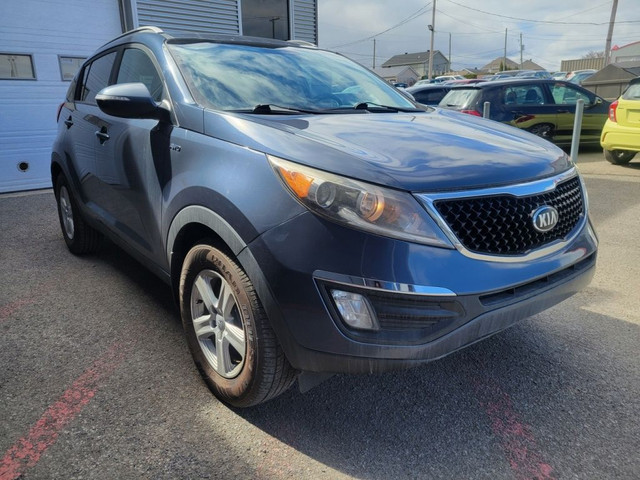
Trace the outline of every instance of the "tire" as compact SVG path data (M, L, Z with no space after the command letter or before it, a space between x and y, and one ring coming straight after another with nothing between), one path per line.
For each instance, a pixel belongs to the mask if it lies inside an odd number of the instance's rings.
M184 260L181 273L179 291L181 316L188 344L196 365L207 384L216 397L225 403L235 407L247 407L256 405L280 395L290 387L295 380L296 371L290 366L277 340L251 282L241 268L227 255L207 244L198 244L189 251Z
M534 134L547 140L552 141L553 135L553 125L549 124L538 124L534 125L528 129L529 132Z
M625 165L629 163L633 159L637 152L624 150L609 150L603 149L604 155L606 160L615 165Z
M56 181L55 188L55 194L59 219L64 240L69 250L76 255L91 253L98 251L101 245L102 235L92 227L87 224L81 214L77 203L73 195L66 179L63 174L59 174Z

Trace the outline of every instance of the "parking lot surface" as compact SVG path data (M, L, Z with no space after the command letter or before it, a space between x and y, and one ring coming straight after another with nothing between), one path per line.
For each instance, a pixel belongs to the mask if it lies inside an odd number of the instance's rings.
M106 243L98 255L77 257L68 252L61 236L52 191L0 195L0 263L2 274L0 293L0 479L227 478L280 479L500 478L511 479L637 479L640 474L640 266L640 161L621 168L604 162L601 151L583 151L577 161L589 189L591 214L601 240L596 278L587 289L563 303L489 339L439 361L406 371L380 375L334 376L305 395L295 389L268 403L242 412L227 408L211 395L192 364L169 288L112 244Z

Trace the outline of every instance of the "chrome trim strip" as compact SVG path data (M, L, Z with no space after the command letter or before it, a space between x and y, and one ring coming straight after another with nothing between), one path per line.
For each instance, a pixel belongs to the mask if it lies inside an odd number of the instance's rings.
M575 165L570 170L554 177L522 184L456 192L430 193L415 194L416 197L460 253L469 258L485 261L504 263L511 263L532 261L559 251L569 243L583 230L588 217L588 207L586 189ZM561 183L576 176L580 179L584 209L582 218L573 230L573 234L565 240L558 240L544 247L522 255L514 255L504 256L475 253L469 250L461 243L434 206L435 201L445 199L449 200L454 199L473 198L486 196L507 195L523 197L541 194L552 191Z
M448 297L455 297L456 295L453 291L441 287L417 285L408 284L378 280L364 278L356 276L333 273L320 270L313 271L313 279L322 280L349 286L390 293L399 293L411 295L422 295Z

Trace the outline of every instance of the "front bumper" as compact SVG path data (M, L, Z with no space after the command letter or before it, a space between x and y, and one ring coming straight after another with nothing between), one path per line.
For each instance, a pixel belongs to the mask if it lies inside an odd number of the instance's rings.
M260 236L249 248L263 276L258 286L259 295L290 363L299 370L312 372L351 373L381 372L403 368L439 358L500 331L519 321L557 304L586 286L594 275L598 240L589 223L563 248L541 258L519 262L492 262L467 257L458 251L414 244L367 234L336 225L306 213ZM381 329L376 332L351 329L342 321L328 293L333 288L360 293L368 298L381 321Z

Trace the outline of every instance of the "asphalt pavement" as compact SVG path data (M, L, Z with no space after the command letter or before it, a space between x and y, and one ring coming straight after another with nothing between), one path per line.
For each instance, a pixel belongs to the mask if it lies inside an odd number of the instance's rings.
M15 479L239 478L256 479L636 479L640 477L640 253L640 160L624 168L607 164L599 151L583 151L577 161L589 189L591 214L601 242L596 276L588 288L561 304L491 338L441 360L408 371L379 375L335 376L304 395L294 389L266 404L239 412L219 403L200 379L190 357L169 288L109 242L97 255L77 257L69 253L61 236L52 191L0 195L0 420L0 480Z

